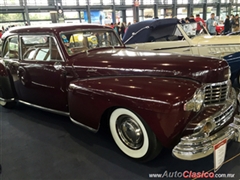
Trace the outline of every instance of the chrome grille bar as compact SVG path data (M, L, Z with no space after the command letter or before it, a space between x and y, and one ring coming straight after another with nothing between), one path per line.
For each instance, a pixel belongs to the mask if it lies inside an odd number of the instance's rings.
M204 87L205 97L204 104L207 105L209 105L217 103L221 103L225 101L227 97L228 92L229 90L227 81L223 82L210 84L208 84Z
M228 123L228 121L232 116L234 112L234 110L233 106L230 106L226 111L219 116L214 119L216 124L216 126L214 130L216 130L223 126L227 121Z

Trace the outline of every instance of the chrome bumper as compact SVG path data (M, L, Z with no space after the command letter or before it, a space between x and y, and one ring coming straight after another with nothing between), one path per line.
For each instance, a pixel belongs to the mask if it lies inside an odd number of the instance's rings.
M188 136L182 137L180 142L176 145L172 151L173 155L178 158L184 160L194 160L202 158L207 156L213 153L214 149L214 145L221 141L225 139L230 140L234 140L238 142L240 142L240 115L235 115L233 123L230 124L216 133L210 136L204 134L200 136L193 134ZM235 107L234 110L236 107L236 103L233 103ZM232 101L235 101L232 96ZM236 94L235 97L236 99Z
M214 149L214 147L213 146L219 142L224 139L230 140L234 140L238 142L240 142L240 116L237 114L234 118L234 122L230 124L226 127L217 133L209 137L200 139L190 140L192 141L181 140L181 141L178 145L174 147L173 151L172 151L174 156L180 159L185 160L194 160L202 158L207 156L213 153Z

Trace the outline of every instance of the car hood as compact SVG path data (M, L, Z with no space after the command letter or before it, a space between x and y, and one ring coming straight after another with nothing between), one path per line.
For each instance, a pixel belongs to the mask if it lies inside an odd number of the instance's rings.
M210 36L197 36L194 38L192 40L193 43L199 45L213 45L211 44L218 45L222 45L227 44L225 45L234 44L238 44L239 46L240 41L240 37L236 38L236 36L212 36L208 35Z
M152 51L143 51L130 49L120 48L118 49L110 49L92 50L88 52L77 55L73 57L73 67L77 75L81 78L89 78L107 76L138 76L173 77L186 78L195 80L204 83L219 82L227 80L229 70L228 65L226 61L213 58L194 56L189 56L166 53L159 53Z

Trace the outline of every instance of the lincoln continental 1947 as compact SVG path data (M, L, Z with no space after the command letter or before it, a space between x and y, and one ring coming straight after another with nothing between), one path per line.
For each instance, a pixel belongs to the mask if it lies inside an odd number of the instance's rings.
M231 86L229 66L226 61L214 58L180 55L150 51L127 49L112 29L104 26L85 24L55 24L44 26L40 28L32 26L13 28L3 34L2 55L0 62L0 104L6 108L14 108L18 102L48 111L69 116L71 121L92 131L96 132L106 124L116 144L123 153L132 158L142 162L148 161L156 157L163 147L172 148L173 156L185 160L193 160L205 157L213 153L215 144L225 139L240 142L239 130L240 126L240 119L236 113L237 105L237 94Z

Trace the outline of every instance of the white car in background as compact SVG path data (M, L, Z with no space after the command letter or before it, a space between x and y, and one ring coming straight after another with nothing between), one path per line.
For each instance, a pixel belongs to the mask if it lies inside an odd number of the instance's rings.
M206 29L199 24L195 23L183 24L179 23L179 19L156 19L152 20L143 21L129 26L123 39L124 44L128 47L143 50L154 50L166 52L176 53L183 54L211 56L218 57L222 57L240 51L240 36L211 36ZM198 26L202 28L199 30Z

